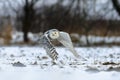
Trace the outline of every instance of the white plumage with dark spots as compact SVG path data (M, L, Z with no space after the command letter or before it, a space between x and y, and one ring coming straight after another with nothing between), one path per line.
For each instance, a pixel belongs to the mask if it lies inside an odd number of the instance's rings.
M44 47L44 48L49 56L54 60L57 60L58 58L58 54L54 46L51 42L52 41L57 40L61 43L72 52L75 57L80 58L80 54L79 56L78 54L74 48L70 37L68 33L61 31L60 31L56 29L53 29L46 31L43 35L40 40Z

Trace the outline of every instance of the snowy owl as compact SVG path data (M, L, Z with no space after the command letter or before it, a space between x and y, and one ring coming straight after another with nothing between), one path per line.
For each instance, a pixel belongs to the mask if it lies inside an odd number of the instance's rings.
M75 57L79 58L80 57L77 52L76 52L74 48L70 37L68 33L60 31L56 29L53 29L46 31L43 35L40 40L43 40L41 41L44 47L44 48L49 56L54 60L57 60L58 58L58 54L55 48L54 49L54 45L50 42L56 40L60 42L61 43L71 51Z

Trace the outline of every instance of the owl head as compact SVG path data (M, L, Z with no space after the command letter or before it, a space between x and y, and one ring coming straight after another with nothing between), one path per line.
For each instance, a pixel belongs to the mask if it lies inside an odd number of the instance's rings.
M60 35L59 31L56 29L52 29L48 31L48 36L52 39L57 39Z

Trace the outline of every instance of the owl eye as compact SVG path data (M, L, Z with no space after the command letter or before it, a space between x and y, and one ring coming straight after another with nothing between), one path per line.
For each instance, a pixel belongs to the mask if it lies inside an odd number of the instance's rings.
M52 36L55 36L53 33Z
M57 34L57 32L54 33Z

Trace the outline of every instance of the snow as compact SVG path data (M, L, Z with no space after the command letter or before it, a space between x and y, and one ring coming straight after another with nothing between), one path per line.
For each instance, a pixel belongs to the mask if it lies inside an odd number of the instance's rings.
M99 43L119 43L120 41L120 37L118 36L108 36L102 37L104 36L99 36L89 35L88 38L90 44ZM23 42L23 34L24 33L15 31L13 32L12 32L11 36L12 34L12 38L11 43L13 44L21 42ZM86 36L84 35L80 35L75 33L71 33L73 34L70 34L70 36L76 38L79 42L76 44L85 45L87 44L86 40ZM43 33L33 33L29 32L28 35L29 39L33 42L37 42L38 38L39 39L42 34ZM3 43L2 39L0 39L0 43Z
M104 36L99 36L89 35L88 38L90 44L99 43L104 43L102 42L107 43L119 43L120 41L120 37L118 36L108 36L102 37ZM79 39L81 43L81 45L86 45L87 44L86 40L86 36L85 35L81 35L80 39Z
M98 79L105 80L120 80L120 63L119 65L120 59L120 48L119 46L107 47L77 47L75 48L79 54L87 60L77 59L73 56L71 52L69 52L66 48L60 47L58 47L56 48L59 54L59 58L58 61L62 60L62 63L54 64L52 63L50 58L46 54L46 53L43 48L42 48L38 46L31 47L25 46L13 46L9 47L0 47L0 80L100 80ZM111 65L113 64L105 65L101 64L106 62L113 62L117 64Z

